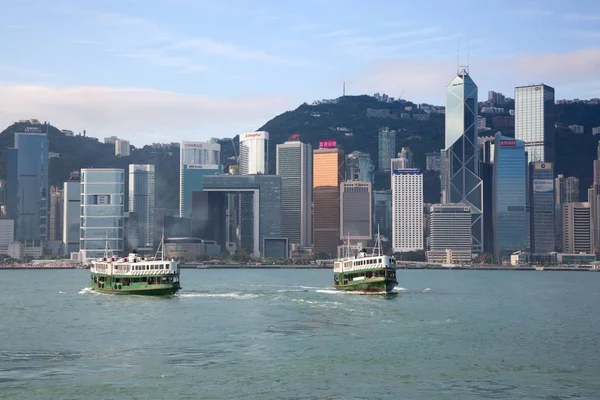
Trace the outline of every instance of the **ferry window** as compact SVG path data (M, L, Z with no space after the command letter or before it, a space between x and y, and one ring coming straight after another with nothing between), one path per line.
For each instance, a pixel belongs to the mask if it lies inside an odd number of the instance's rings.
M381 263L382 261L381 257L379 260L378 258L378 262Z

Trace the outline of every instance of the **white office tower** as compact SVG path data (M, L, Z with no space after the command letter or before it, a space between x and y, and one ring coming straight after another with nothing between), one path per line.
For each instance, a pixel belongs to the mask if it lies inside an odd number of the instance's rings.
M444 264L470 264L472 259L471 211L471 207L461 204L436 204L431 206L430 213L430 249L427 253L427 260L430 262Z
M268 168L269 154L268 149L269 133L265 131L258 131L241 134L239 138L240 146L240 151L238 163L239 167L239 175L268 174Z
M296 141L288 141L276 146L276 174L281 176L282 184L281 190L282 236L288 238L288 242L292 248L298 246L303 248L312 246L312 195L313 177L312 164L312 145Z
M392 247L394 252L406 252L424 249L423 238L423 176L421 171L417 169L404 169L392 171Z
M114 143L115 145L115 155L124 157L130 155L130 145L129 141L122 139L116 139Z

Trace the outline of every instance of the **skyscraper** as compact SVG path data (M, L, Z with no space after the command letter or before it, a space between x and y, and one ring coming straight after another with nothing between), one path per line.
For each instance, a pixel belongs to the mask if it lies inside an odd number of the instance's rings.
M15 220L15 226L16 232L15 239L20 242L38 242L47 240L49 195L48 184L48 139L46 134L40 132L39 128L27 128L28 132L20 133L15 133L15 148L9 150L7 157L8 199L9 217Z
M427 260L431 262L459 264L466 263L470 263L472 258L471 208L463 204L433 204L430 210L430 249L427 253Z
M564 174L559 174L555 179L555 204L561 204L575 202L579 202L579 179L575 177L569 177L565 178Z
M403 147L400 153L398 153L397 158L392 160L392 170L410 169L414 169L414 156L411 150L407 147Z
M406 252L424 249L423 236L423 176L421 171L417 169L402 169L392 171L392 247L394 252Z
M268 174L269 153L268 151L269 133L265 131L258 131L241 134L239 137L240 148L239 161L239 175Z
M49 218L48 241L62 241L63 221L62 215L63 211L63 191L57 187L53 186L50 189L50 203Z
M482 182L478 175L477 120L477 86L469 75L467 68L463 68L453 80L448 84L446 92L445 137L444 165L442 169L444 174L443 195L444 203L461 203L471 208L471 214L472 249L475 254L483 251L483 187Z
M282 144L278 144L276 148L276 174L281 176L281 190L282 236L287 237L291 246L312 247L312 217L313 171L313 154L311 145L297 141L288 141Z
M591 221L592 216L590 203L586 202L573 202L560 205L562 212L562 248L563 252L572 254L579 253L592 253L594 249L594 242L593 227Z
M529 168L530 230L531 252L540 254L554 251L556 242L555 233L555 222L554 215L555 209L554 202L555 198L554 193L554 183L553 164L545 162L531 162Z
M384 128L379 131L378 138L378 156L379 154L378 166L380 171L389 171L391 166L391 160L394 158L396 145L396 131Z
M63 232L62 241L64 254L68 255L72 252L78 252L80 249L80 234L81 218L80 171L75 171L70 174L69 180L63 184L63 196L64 200L63 207Z
M346 170L345 179L349 181L354 180L374 183L374 166L369 154L358 151L355 151L346 155L345 166Z
M103 257L105 253L106 245L116 256L124 250L124 169L100 168L96 169L81 169L81 217L80 240L80 250L84 259Z
M154 165L142 164L129 164L129 184L128 209L130 213L135 213L137 218L138 238L129 237L129 247L134 248L143 247L150 248L154 246L154 228L155 222L154 218L155 204L155 169Z
M379 191L373 191L373 209L374 215L373 219L374 223L373 230L375 232L379 230L381 236L389 239L391 237L392 227L392 190L381 190Z
M341 213L340 220L340 241L349 240L353 243L372 240L372 191L371 182L355 181L346 181L341 183L340 190L340 209Z
M547 162L554 162L555 156L555 121L554 110L555 92L553 88L544 84L525 86L515 88L515 138L525 142L525 150L528 154L528 162L536 161Z
M340 217L339 196L340 182L342 181L344 173L344 154L343 150L335 148L323 148L313 150L313 253L316 255L322 252L326 253L331 257L335 257L340 236Z
M192 198L193 192L202 192L204 175L215 175L220 173L221 169L220 161L221 157L221 147L219 143L205 142L198 142L182 141L180 145L180 217L185 218L191 218L192 212Z
M123 157L131 155L130 154L130 142L126 140L122 139L116 139L114 143L115 145L115 155Z
M524 142L503 136L498 132L495 137L492 189L492 214L494 260L501 263L504 259L510 259L510 255L516 251L521 251L527 248L526 237L527 222L526 205L527 190L526 171L526 154L524 150Z

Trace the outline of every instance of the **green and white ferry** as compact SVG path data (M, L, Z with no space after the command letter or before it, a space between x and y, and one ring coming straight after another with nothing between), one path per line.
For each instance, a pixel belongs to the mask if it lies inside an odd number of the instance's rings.
M352 256L339 259L334 262L334 287L339 290L360 292L367 293L390 293L398 283L396 277L396 259L382 254L381 245L381 240L378 234L377 244L372 254L368 254L365 249L361 250L356 256Z
M158 258L159 249L155 257L140 257L134 249L127 257L119 258L113 256L109 257L107 252L103 258L92 261L90 269L91 273L91 289L101 293L125 295L172 295L181 289L180 282L180 266L178 261L172 260L165 260L162 256Z

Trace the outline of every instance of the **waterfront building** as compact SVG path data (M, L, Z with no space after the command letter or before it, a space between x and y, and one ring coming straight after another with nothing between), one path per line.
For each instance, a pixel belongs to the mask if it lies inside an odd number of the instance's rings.
M554 113L555 105L555 89L544 84L515 87L515 138L525 142L525 150L528 155L528 162L538 161L543 162L554 162L555 156L555 117Z
M372 189L371 182L353 181L346 181L341 183L340 188L340 209L341 213L340 224L340 240L343 242L348 240L352 243L360 242L367 242L371 240L373 236L372 229Z
M118 156L123 157L130 156L130 142L126 140L122 139L117 139L114 141L115 149L115 155Z
M238 166L239 164L239 175L268 174L269 154L268 148L269 140L269 133L265 131L258 131L241 134L239 137L240 150Z
M588 202L573 202L561 204L562 214L562 252L571 254L582 253L592 253L594 250L594 239L592 219L591 204Z
M565 178L564 174L559 174L555 179L555 204L561 204L575 202L579 202L579 179L575 177L569 177Z
M526 249L528 244L526 235L527 225L526 203L527 199L526 155L524 142L503 136L499 132L495 136L492 188L492 220L494 246L493 244L494 258L495 262L509 261L512 253Z
M48 139L47 134L31 129L22 133L15 133L14 149L7 149L7 186L8 192L7 201L9 218L15 220L15 239L20 242L39 243L47 240L48 226L48 209L49 203L48 170L49 165L48 150Z
M62 241L63 221L62 215L64 203L63 191L57 187L52 186L50 189L50 197L49 220L48 237L48 241Z
M394 252L399 253L420 250L424 249L423 236L424 236L423 213L423 176L421 171L417 169L401 169L392 171L392 247Z
M374 183L374 166L369 154L358 151L355 151L346 155L345 166L346 171L345 180L350 181L361 181Z
M3 254L7 254L9 245L14 242L15 232L15 225L14 220L10 219L0 219L0 248Z
M391 160L394 158L396 145L396 131L385 128L379 130L378 137L378 166L380 171L390 171L391 164Z
M311 145L297 141L288 141L276 146L276 174L281 177L281 205L282 221L281 232L282 236L288 238L289 242L293 249L298 248L312 247L312 208L313 186L313 154Z
M313 254L325 253L333 258L337 253L337 247L340 239L340 214L339 199L340 195L339 190L344 173L344 154L343 150L335 148L321 148L313 150Z
M529 164L529 189L530 215L530 245L532 253L546 253L554 251L556 239L555 234L555 205L553 164L548 162L533 162Z
M221 147L219 143L205 142L182 141L180 144L180 200L179 209L180 217L190 218L192 211L192 194L197 191L202 191L204 177L207 176L219 174L221 170Z
M137 222L137 233L138 237L128 237L129 247L135 249L139 247L154 248L154 232L155 218L154 214L155 208L155 169L154 165L142 164L129 164L128 209L129 213L135 213Z
M427 259L429 262L450 264L470 264L472 259L472 237L471 228L472 220L470 207L463 204L433 204L430 209L430 249L427 253Z
M483 215L483 186L482 181L478 175L479 161L477 124L478 89L468 72L468 68L462 68L454 79L447 85L446 94L445 135L445 144L443 174L443 202L448 203L461 203L471 208L471 226L473 253L479 253L483 251L483 234L484 230Z
M68 181L63 183L63 210L62 214L63 220L63 228L62 237L63 251L65 255L69 255L74 252L79 252L80 248L81 207L80 174L79 170L71 173Z
M102 257L108 244L109 250L118 256L124 249L124 170L111 168L81 169L81 216L80 239L80 250L82 259L86 259Z

